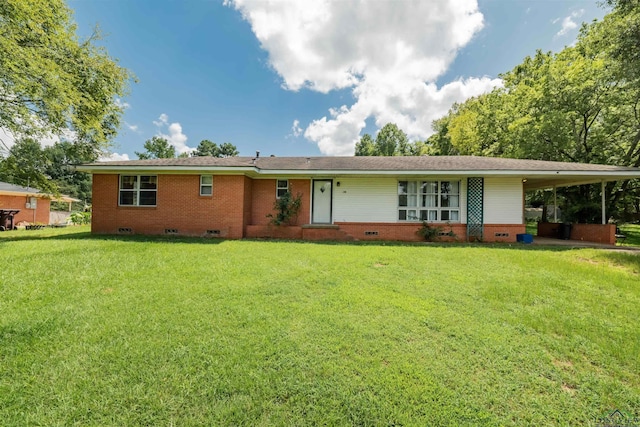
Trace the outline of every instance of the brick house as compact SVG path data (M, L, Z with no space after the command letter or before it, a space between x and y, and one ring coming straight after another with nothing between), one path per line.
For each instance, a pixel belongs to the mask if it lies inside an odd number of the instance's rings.
M50 204L52 199L68 203L80 200L66 196L55 196L33 188L29 188L3 182L0 182L0 210L20 210L14 217L14 224L22 223L37 224L50 224Z
M485 241L514 242L517 234L525 232L524 215L524 193L529 190L636 178L640 177L640 169L613 166L466 156L373 157L255 157L212 158L208 157L100 162L83 165L77 169L93 173L93 210L92 233L171 234L230 238L271 237L317 240L388 240L417 241L422 239L416 234L423 220L442 227L444 233L452 231L458 240L481 239ZM302 195L302 207L299 216L292 226L281 227L270 225L267 215L273 212L274 200L287 191Z

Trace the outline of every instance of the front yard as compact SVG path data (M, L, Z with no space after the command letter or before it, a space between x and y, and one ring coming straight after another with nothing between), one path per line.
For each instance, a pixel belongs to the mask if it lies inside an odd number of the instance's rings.
M640 416L640 255L620 252L484 244L462 245L340 244L91 236L85 227L0 233L0 418L2 425L178 425L453 425L592 425L616 408L632 416Z

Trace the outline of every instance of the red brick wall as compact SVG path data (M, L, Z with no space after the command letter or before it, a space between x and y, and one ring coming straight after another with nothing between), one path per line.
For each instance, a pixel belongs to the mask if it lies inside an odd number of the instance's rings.
M615 236L615 224L572 224L570 239L573 240L587 241L591 242L615 245L616 241ZM538 223L538 236L545 237L558 238L558 233L559 223L542 223Z
M37 198L36 210L32 209L28 209L25 207L30 198L25 196L20 196L0 195L0 209L17 209L21 211L14 216L14 224L25 221L29 223L34 223L49 224L50 200L46 198Z
M276 199L276 179L257 179L253 181L252 192L251 225L268 225L270 220L266 215L274 213L273 206ZM306 179L293 179L289 181L289 189L293 195L302 194L302 205L297 222L293 225L303 225L309 223L310 215L310 180Z
M213 176L213 196L199 196L200 175L158 175L157 207L118 207L118 175L95 174L93 184L93 204L92 233L118 233L118 228L131 228L134 234L164 234L166 228L177 229L179 235L206 235L206 230L220 230L220 237L233 238L243 238L243 228L247 215L245 208L245 190L248 185L244 176Z
M416 232L421 226L420 224L410 223L335 223L340 225L340 229L352 236L358 240L386 240L409 241L424 241L423 237L418 235ZM508 224L502 225L491 224L489 225L484 225L484 242L516 242L516 235L525 232L525 226ZM437 239L442 242L451 241L466 241L466 224L433 224L434 227L442 227L442 232L454 231L455 237L449 236L441 236ZM377 231L379 235L365 235L365 231ZM495 236L496 233L508 233L508 236Z

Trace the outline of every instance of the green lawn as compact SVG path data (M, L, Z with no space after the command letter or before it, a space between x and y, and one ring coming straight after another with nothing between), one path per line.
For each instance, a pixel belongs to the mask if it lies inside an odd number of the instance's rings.
M640 224L626 224L619 227L621 232L626 238L620 242L620 245L625 246L640 246Z
M640 255L587 249L566 250L517 245L459 245L339 244L90 236L85 227L0 233L0 424L4 426L184 426L357 425L361 426L502 425L592 425L615 408L640 416Z

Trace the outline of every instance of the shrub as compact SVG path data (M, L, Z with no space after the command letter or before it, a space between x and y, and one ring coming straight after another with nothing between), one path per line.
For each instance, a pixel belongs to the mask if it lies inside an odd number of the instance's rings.
M274 202L274 206L275 214L268 214L267 217L271 218L270 223L276 225L292 225L297 222L298 215L302 205L302 194L299 193L294 197L289 190Z
M90 224L91 222L91 213L89 212L75 212L71 213L70 218L71 222L75 225L79 225Z

